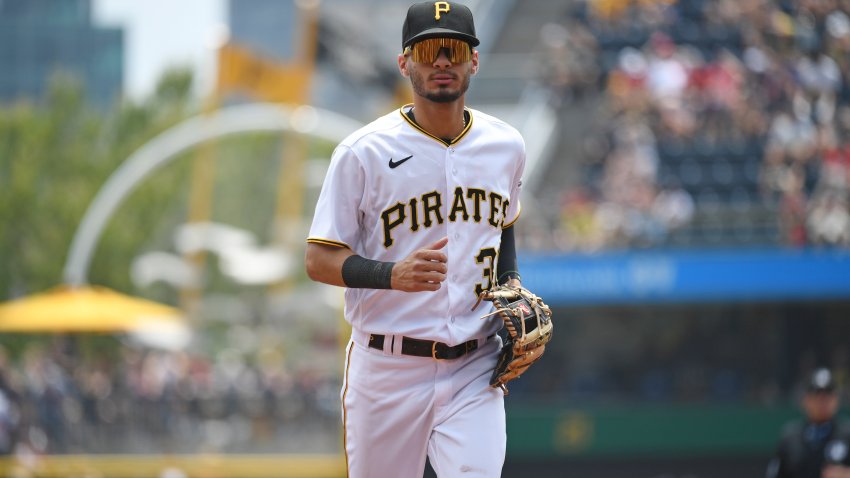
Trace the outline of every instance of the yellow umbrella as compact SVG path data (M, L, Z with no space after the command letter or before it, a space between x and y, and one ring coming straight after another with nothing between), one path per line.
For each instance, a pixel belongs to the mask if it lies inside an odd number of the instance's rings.
M185 319L178 309L148 300L125 295L104 287L93 286L83 287L60 286L45 292L22 298L0 305L0 332L33 333L130 333L154 330L186 330Z

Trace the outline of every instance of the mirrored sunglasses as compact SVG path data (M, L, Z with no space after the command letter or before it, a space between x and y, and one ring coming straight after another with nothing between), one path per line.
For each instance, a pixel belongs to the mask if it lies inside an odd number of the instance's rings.
M417 63L433 63L441 50L446 49L448 58L453 63L464 63L470 61L472 56L470 45L466 41L450 38L432 38L423 40L405 48L403 54L406 55L410 54L413 61Z

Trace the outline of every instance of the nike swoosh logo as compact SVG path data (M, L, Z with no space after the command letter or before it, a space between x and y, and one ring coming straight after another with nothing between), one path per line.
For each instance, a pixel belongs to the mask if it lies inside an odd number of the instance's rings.
M408 160L412 158L412 155L409 156L401 159L395 162L394 162L392 158L389 159L389 166L391 169L399 166Z

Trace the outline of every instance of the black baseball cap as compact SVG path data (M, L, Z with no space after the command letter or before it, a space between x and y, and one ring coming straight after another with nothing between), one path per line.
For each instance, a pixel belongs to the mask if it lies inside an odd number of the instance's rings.
M825 368L817 368L812 374L806 388L807 392L813 393L824 392L830 393L836 390L836 384L833 375L829 369Z
M467 42L474 47L480 43L476 36L472 13L467 6L452 2L437 1L417 3L409 7L402 31L403 49L419 41L434 37L456 38Z

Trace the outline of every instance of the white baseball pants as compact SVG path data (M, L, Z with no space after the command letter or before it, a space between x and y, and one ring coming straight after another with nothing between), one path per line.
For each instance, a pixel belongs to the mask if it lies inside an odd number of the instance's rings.
M386 340L383 351L367 347L368 336L354 331L346 352L346 368L342 392L344 441L349 478L422 478L427 455L439 478L468 477L500 477L504 460L506 443L504 399L502 391L488 386L501 344L500 337L480 340L478 349L454 360L436 360L431 358L402 355L390 345L394 342L400 344L402 340Z

